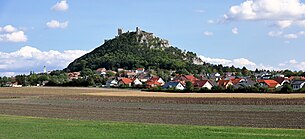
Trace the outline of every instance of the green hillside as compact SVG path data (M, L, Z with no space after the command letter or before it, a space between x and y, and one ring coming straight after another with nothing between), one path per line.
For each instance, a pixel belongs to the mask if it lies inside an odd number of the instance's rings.
M139 67L143 67L147 69L162 69L173 70L189 68L194 62L199 63L203 62L197 57L195 53L191 52L187 52L177 48L169 45L168 41L155 36L151 33L146 32L141 30L137 28L138 29L134 32L119 33L119 35L114 38L110 40L105 40L104 44L98 47L91 52L84 55L72 62L68 66L65 70L68 71L80 71L85 68L89 68L93 70L98 68L103 67L114 70L118 68L133 69Z

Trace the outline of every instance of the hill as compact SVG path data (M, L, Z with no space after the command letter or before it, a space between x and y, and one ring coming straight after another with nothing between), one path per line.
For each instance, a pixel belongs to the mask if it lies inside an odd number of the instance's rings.
M168 41L155 36L151 33L136 28L136 31L132 32L126 32L124 33L122 29L118 29L118 35L114 38L109 40L105 40L105 43L92 51L71 62L65 70L68 71L80 71L86 68L91 68L89 69L95 70L101 67L114 70L118 68L133 69L140 67L143 67L147 69L161 69L174 70L185 69L195 65L196 64L203 64L202 60L196 56L196 53L184 51L176 47L170 46Z

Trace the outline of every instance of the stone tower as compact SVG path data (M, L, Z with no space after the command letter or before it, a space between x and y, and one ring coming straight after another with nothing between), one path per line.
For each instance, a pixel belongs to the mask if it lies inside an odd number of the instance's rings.
M122 35L123 33L123 29L122 28L118 28L118 36Z
M139 27L136 27L136 34L139 35L141 34L141 31Z

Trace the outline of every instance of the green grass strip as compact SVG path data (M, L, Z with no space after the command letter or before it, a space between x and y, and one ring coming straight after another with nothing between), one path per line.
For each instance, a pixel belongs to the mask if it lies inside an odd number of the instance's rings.
M44 118L28 117L18 116L0 115L0 139L35 139L58 138L89 138L87 139L101 138L154 138L158 139L163 138L171 138L175 139L180 138L202 138L209 139L236 138L240 139L244 138L251 139L265 139L298 138L305 138L305 130L295 129L279 129L257 128L231 127L203 126L179 125L152 124L138 123L107 122L101 121L70 120L60 119Z

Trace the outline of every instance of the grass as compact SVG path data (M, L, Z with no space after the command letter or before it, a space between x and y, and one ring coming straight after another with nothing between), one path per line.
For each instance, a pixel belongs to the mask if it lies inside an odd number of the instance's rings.
M241 138L254 139L273 138L277 139L282 138L305 138L305 130L291 129L275 129L253 128L229 127L196 126L178 125L147 124L141 123L130 123L110 122L94 121L72 120L41 118L28 117L16 116L0 115L0 138L11 139L9 138L27 139L31 138L35 139L50 138L88 138L92 139L97 138L165 138L201 138L210 139L219 138L217 139L226 138Z

